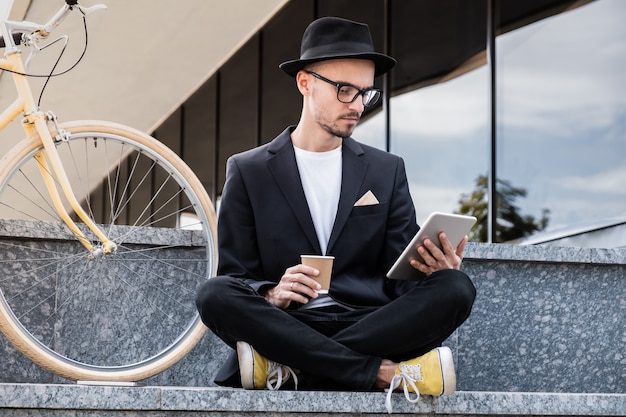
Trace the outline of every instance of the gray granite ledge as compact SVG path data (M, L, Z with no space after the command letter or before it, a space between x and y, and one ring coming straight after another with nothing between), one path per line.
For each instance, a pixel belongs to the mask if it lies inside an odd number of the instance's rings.
M611 249L601 248L557 247L553 246L498 244L477 243L469 242L466 247L464 255L466 259L476 261L490 261L494 260L509 261L559 262L567 263L590 264L626 264L626 248L620 248Z
M107 236L114 241L123 240L124 244L142 244L161 245L167 247L192 247L205 242L202 232L196 230L159 227L152 227L117 225L112 227L99 225L102 230L106 230ZM0 219L0 240L7 240L12 238L25 239L32 241L40 240L53 241L75 241L75 235L63 223L44 221L5 219ZM94 242L99 241L84 223L78 223L77 226L89 240Z
M62 415L59 410L72 411L71 415L76 415L75 411L97 411L97 415L118 415L130 416L153 415L209 415L287 415L291 414L360 416L365 415L387 415L385 407L385 394L381 392L246 391L241 389L143 386L131 387L58 384L0 384L0 414L4 415L17 410L30 410L27 415L35 415L34 410L40 410L45 415ZM417 404L407 403L402 393L394 393L392 401L395 414L418 414L460 416L618 416L626 414L626 394L587 394L460 391L450 396L437 398L424 396Z

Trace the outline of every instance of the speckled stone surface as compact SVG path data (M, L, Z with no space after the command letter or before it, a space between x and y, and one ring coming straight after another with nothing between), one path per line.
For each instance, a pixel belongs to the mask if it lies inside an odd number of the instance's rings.
M381 392L310 392L288 391L247 391L239 389L176 387L124 387L26 384L0 384L0 415L43 415L47 416L66 415L117 415L132 416L179 415L262 416L293 415L324 416L328 415L359 416L363 415L380 416L388 415L385 406L385 394ZM415 404L409 403L401 393L394 393L392 398L393 414L467 416L489 415L494 416L590 415L601 416L620 416L626 409L626 394L569 394L535 393L469 392L460 391L450 396L441 398L423 397Z
M626 415L624 397L626 390L626 249L596 249L478 244L468 244L463 268L472 278L479 292L471 317L446 342L454 351L459 393L450 398L428 399L416 406L403 402L400 394L393 397L399 411L405 413L435 413L459 415L523 415L525 410L534 415ZM79 401L71 397L77 395L87 402L105 393L112 401L141 404L155 401L172 412L178 409L173 404L184 404L185 409L203 412L214 409L239 413L244 409L261 415L263 408L298 414L300 404L313 414L366 412L375 414L385 412L381 393L352 393L348 402L345 393L325 393L321 397L299 392L259 393L215 388L212 379L229 352L228 348L212 334L207 333L198 345L180 362L165 372L142 382L146 387L125 388L79 387L32 364L0 336L0 384L0 400L5 408L9 398L45 398L37 401ZM136 393L141 393L141 399L131 400Z
M478 296L471 316L452 338L457 344L458 385L461 389L489 391L589 392L626 393L626 271L624 250L584 250L572 248L508 247L504 245L482 245L470 249L471 258L465 260L464 269L472 277L477 288ZM523 260L524 252L530 252L531 261ZM513 261L506 259L506 249L510 250ZM600 251L604 256L595 256ZM575 262L579 258L587 260Z
M126 363L135 358L134 352L144 352L144 360L172 343L197 313L194 301L197 286L202 282L204 275L200 272L182 275L180 271L202 271L206 264L204 252L195 250L194 243L198 241L197 231L188 230L173 231L162 228L118 227L109 230L109 236L122 235L128 237L123 246L113 257L88 260L86 251L81 245L67 241L52 222L0 221L0 289L16 315L38 339L48 341L60 352L72 359L79 358L101 365ZM65 382L61 378L54 376L31 363L20 354L0 335L0 382ZM176 376L180 384L210 385L212 378L203 373L201 368L193 365L179 368ZM155 262L133 263L137 254L129 249L143 250L147 243L158 245L158 254L154 256ZM196 353L205 350L201 362L216 368L211 359L220 349L208 349L212 339L208 336L197 348ZM160 384L172 383L168 372L155 377ZM133 337L122 337L129 334L128 328L133 329ZM157 253L155 249L149 248L152 254ZM73 279L79 275L83 280ZM186 360L194 358L192 353Z
M129 244L140 244L149 242L153 244L176 246L180 247L191 246L204 239L199 231L152 227L126 226L114 226L107 230L109 238L113 240L120 236L124 236L124 243ZM67 227L56 222L24 220L13 220L0 219L0 236L7 238L58 240L73 239L73 235ZM77 225L89 240L97 240L92 232L83 224Z

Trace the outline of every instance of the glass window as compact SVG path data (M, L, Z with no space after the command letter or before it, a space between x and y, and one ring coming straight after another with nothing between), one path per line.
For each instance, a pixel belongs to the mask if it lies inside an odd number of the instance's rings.
M232 155L258 146L258 110L259 82L259 36L254 36L240 49L230 59L219 71L217 100L218 110L218 176L217 181L219 185L218 194L221 194L222 189L225 178L226 160Z
M489 166L489 79L485 64L487 2L483 0L449 0L444 2L395 0L390 2L390 14L392 18L390 25L391 53L398 61L391 78L392 96L390 103L390 151L404 157L410 188L420 224L433 211L453 212L458 209L461 196L472 192L478 176L487 174Z
M527 191L526 197L517 201L521 211L539 218L544 208L550 210L547 230L578 227L625 214L626 200L626 121L626 24L626 3L620 0L600 0L524 27L497 38L497 177Z
M360 142L377 148L382 150L386 150L386 140L385 125L386 127L385 113L379 109L375 114L368 115L364 114L361 121L355 130L352 136L354 138Z
M217 112L215 111L217 99L217 77L212 77L199 88L184 104L182 133L184 132L182 157L202 182L214 201L217 194L216 176L217 148L216 134L217 130Z
M458 202L462 195L471 193L479 176L487 174L489 157L489 130L488 75L485 66L450 80L392 98L390 106L391 116L391 152L402 156L405 160L408 179L418 218L418 224L434 211L452 212L458 209Z
M263 29L261 40L261 86L260 105L261 125L259 143L268 142L282 132L287 126L297 124L301 114L302 98L294 79L285 74L279 67L280 62L296 59L300 56L300 45L302 34L309 23L314 19L312 0L300 1L287 4Z

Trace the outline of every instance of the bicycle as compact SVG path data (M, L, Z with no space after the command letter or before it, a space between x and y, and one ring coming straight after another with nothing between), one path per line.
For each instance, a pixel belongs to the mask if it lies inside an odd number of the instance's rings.
M188 353L202 337L206 328L200 320L193 302L196 288L215 274L217 258L215 210L205 189L190 168L173 152L157 140L138 130L112 122L82 121L59 123L54 113L41 111L32 93L26 68L30 58L24 61L21 48L31 48L31 57L55 28L74 10L82 13L86 31L86 15L105 6L82 7L76 0L65 0L63 7L44 25L27 22L3 21L1 47L5 47L5 58L0 60L0 69L11 73L17 92L17 99L0 114L0 131L21 114L26 138L15 145L0 161L0 330L12 344L33 362L65 378L81 381L140 381L168 369Z

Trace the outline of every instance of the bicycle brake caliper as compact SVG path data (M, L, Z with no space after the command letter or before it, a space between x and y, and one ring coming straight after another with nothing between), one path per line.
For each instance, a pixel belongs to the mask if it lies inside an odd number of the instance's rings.
M56 142L62 141L66 142L69 141L70 133L65 130L60 128L57 119L57 117L53 112L49 111L46 114L48 120L52 121L54 125L55 129L57 133L55 137Z

